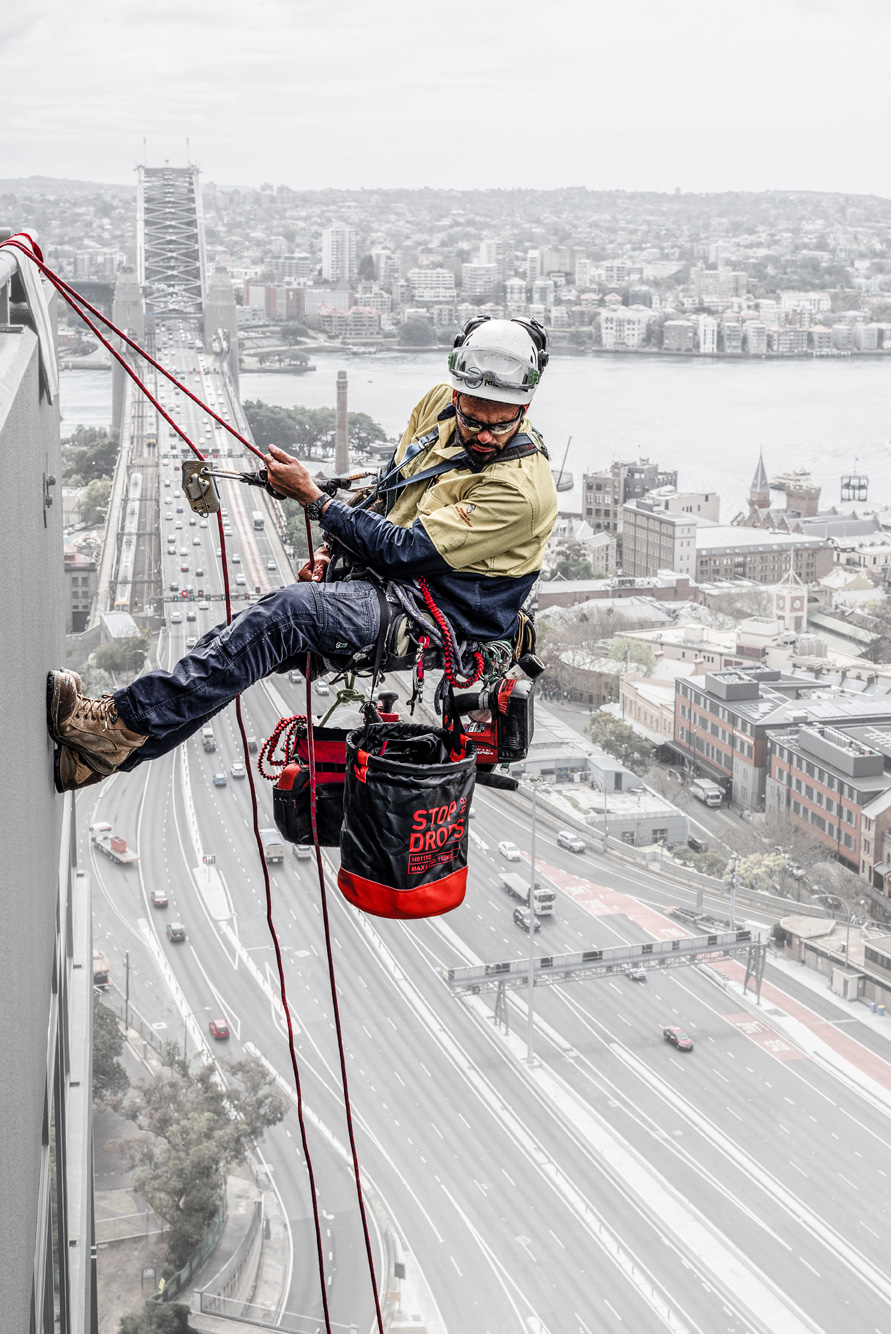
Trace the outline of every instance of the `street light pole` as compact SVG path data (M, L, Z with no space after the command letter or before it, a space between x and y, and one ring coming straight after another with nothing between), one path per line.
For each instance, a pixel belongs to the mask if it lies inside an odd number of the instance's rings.
M129 1029L129 974L130 970L129 951L125 951L125 1008L124 1015L125 1031Z
M534 928L535 920L536 836L536 813L537 785L533 782L532 803L531 853L529 897L529 950L527 987L528 991L527 1064L534 1064L534 1008L533 1004L534 986Z
M737 872L738 863L739 861L738 854L733 853L731 858L730 869L730 928L734 930L735 920L735 903Z

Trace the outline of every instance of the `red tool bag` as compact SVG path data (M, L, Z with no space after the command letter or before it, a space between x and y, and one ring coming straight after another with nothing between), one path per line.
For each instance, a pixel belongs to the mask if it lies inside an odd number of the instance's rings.
M390 918L420 918L442 914L460 905L465 895L467 871L468 816L476 774L476 750L460 728L438 728L416 724L370 724L349 734L346 744L347 768L340 839L341 859L337 885L349 901L366 912Z
M313 733L316 765L316 811L320 846L335 847L339 846L343 809L347 730L336 728L315 728ZM282 768L273 791L273 809L275 824L285 840L297 844L313 844L307 740L305 734L295 739L290 760Z

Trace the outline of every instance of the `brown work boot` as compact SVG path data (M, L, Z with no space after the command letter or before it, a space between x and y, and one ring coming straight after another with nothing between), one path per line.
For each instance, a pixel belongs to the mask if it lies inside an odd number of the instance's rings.
M54 757L54 780L57 792L75 791L102 781L106 775L101 774L92 769L70 746L56 746Z
M47 702L48 728L57 745L72 748L96 772L103 776L111 774L133 751L144 743L148 737L126 728L115 707L113 696L107 695L96 698L85 697L80 692L81 681L77 674L65 669L49 672L47 680Z

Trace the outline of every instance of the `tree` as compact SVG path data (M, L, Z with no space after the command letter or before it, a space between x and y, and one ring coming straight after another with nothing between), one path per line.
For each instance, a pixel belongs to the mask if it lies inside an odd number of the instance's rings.
M756 853L742 859L737 866L737 883L753 890L777 894L781 893L787 865L783 855L776 853Z
M112 1011L101 1002L98 992L93 992L93 1098L97 1101L110 1100L121 1097L130 1087L129 1077L119 1059L124 1047L124 1036Z
M637 734L631 726L607 713L598 712L593 715L588 730L591 740L617 759L626 767L636 774L644 775L652 764L655 748L653 744Z
M196 1250L219 1208L228 1167L243 1158L248 1141L260 1139L266 1128L279 1122L285 1114L285 1100L274 1090L271 1078L258 1060L245 1060L229 1067L236 1082L222 1088L211 1063L189 1073L173 1070L154 1081L139 1083L140 1098L125 1104L124 1112L142 1129L142 1135L124 1143L121 1150L140 1165L133 1182L153 1209L169 1223L167 1263L171 1273L179 1270Z
M105 672L124 671L122 670L138 671L144 664L151 641L151 631L145 628L133 636L123 639L110 641L99 646L90 656L90 665Z
M81 672L83 691L86 696L95 697L111 693L114 689L114 683L110 674L103 669L94 665L92 661L88 661L87 665Z
M373 281L375 277L375 266L373 257L369 252L361 257L358 266L358 281Z
M118 432L80 426L63 444L62 477L66 485L86 485L96 479L109 476L113 473L119 449L119 437Z
M281 336L286 343L292 344L297 342L301 339L311 337L311 332L307 326L301 322L286 322L280 326L280 332Z
M370 443L386 440L387 436L383 428L366 413L350 412L348 416L348 432L350 447L357 450L365 450Z
M568 580L586 580L594 577L593 567L589 559L582 557L563 556L550 571L550 578L562 578Z
M613 660L627 662L630 667L632 663L641 675L650 676L655 668L655 657L652 649L649 644L620 635L615 635L611 645L609 655Z
M431 325L424 319L413 318L407 320L400 326L399 341L403 346L418 347L433 347L435 342Z
M95 478L88 483L78 501L78 508L85 523L92 524L104 518L107 508L111 491L111 478L106 476Z
M121 1316L119 1324L119 1334L189 1334L195 1328L189 1324L189 1307L180 1303L162 1303L148 1301L141 1311Z

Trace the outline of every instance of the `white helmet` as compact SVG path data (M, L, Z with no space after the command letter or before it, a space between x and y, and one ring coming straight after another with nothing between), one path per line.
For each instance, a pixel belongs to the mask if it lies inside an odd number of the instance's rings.
M534 319L493 320L490 316L478 316L468 322L455 340L454 349L449 356L450 384L459 392L476 398L523 405L530 403L549 358L547 331Z

